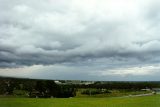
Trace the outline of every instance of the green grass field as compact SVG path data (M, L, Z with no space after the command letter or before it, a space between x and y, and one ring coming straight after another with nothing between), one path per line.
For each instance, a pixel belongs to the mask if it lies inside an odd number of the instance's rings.
M151 96L135 97L117 98L119 97L115 98L54 98L50 99L32 98L0 98L0 107L160 107L160 95L155 95Z

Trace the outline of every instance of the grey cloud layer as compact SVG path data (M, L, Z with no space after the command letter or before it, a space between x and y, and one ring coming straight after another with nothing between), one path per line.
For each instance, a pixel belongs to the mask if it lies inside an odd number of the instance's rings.
M160 34L159 30L160 26L159 21L160 17L158 0L121 0L121 2L114 0L104 0L100 1L96 0L89 2L89 0L70 0L66 2L65 0L60 1L56 0L27 0L29 1L21 0L12 1L6 0L0 0L0 67L4 68L11 67L31 66L40 64L44 65L61 64L70 64L77 67L83 65L93 66L97 64L97 66L102 65L106 67L113 67L140 65L146 64L159 63L160 59L159 55L160 53Z

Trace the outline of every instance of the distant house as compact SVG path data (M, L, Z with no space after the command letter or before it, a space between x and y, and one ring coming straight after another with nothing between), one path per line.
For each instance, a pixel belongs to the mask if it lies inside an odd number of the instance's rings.
M154 88L152 89L156 94L160 94L160 88Z
M94 84L94 82L90 81L86 82L82 83L82 84L87 85Z
M63 84L59 81L57 80L53 82L57 83L55 84Z
M151 89L147 88L143 89L140 90L142 91L151 91Z

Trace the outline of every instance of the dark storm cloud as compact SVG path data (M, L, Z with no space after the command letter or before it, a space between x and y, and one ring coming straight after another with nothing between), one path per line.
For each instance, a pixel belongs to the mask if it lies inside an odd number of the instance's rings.
M42 65L49 66L58 64L60 70L64 65L67 71L71 67L73 72L76 68L78 73L82 70L86 72L81 74L89 75L93 73L98 73L98 71L111 72L108 74L117 74L110 69L124 68L128 69L133 68L136 66L146 66L158 64L160 61L160 41L159 30L160 26L159 21L160 17L159 8L159 0L121 0L120 2L115 0L102 0L100 3L98 0L94 0L91 2L88 0L70 0L66 2L65 0L60 1L56 0L34 0L30 1L18 0L14 1L6 0L0 0L0 68L17 68L26 66L30 67L37 65ZM139 74L150 74L147 71ZM129 74L134 74L133 72L129 72ZM43 73L38 74L43 76ZM127 72L123 74L128 74L128 70ZM56 75L63 75L61 73ZM140 71L145 71L144 69ZM76 75L76 73L72 75Z

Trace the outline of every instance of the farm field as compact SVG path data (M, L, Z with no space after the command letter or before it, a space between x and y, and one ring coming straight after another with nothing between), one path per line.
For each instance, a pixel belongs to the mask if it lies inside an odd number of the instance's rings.
M152 95L152 96L134 97L123 97L105 98L51 98L46 99L38 98L0 98L0 107L159 107L160 103L160 95Z

